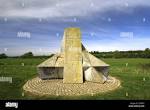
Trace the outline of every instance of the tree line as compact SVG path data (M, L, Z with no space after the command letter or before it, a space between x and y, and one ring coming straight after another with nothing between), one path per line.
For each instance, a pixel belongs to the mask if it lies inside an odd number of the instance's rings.
M128 51L114 51L106 52L92 51L90 53L99 58L150 58L150 49L148 48L144 49L146 50L142 50Z
M4 53L0 54L0 59L5 58L48 58L54 55L55 54L47 55L35 56L32 52L28 52L26 53L22 54L24 55L18 56L14 56L12 57L8 56Z
M107 52L91 51L90 53L99 58L150 58L150 49L148 48L144 49L146 50L142 50L128 51L113 51ZM12 57L15 58L48 58L54 55L55 54L53 54L46 56L34 56L32 52L28 52L20 56ZM0 54L0 58L8 58L10 57L5 54L6 53L1 53L3 54Z

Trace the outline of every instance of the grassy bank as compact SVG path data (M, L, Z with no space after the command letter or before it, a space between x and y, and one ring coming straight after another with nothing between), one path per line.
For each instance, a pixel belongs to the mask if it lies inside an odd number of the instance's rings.
M67 98L69 97L43 97L39 98L39 97L25 95L25 97L22 93L22 87L27 80L32 78L36 76L37 75L36 66L45 60L45 58L28 58L24 59L20 58L10 58L6 59L0 59L0 77L12 77L12 83L6 82L0 82L0 99L150 99L150 59L134 58L111 59L101 59L104 61L109 64L110 64L110 75L114 76L119 79L121 80L121 87L117 90L101 94L97 94L94 96L89 96L73 97Z

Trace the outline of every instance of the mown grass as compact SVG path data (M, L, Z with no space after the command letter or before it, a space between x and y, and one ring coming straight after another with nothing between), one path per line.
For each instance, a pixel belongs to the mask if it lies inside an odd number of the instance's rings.
M109 64L110 64L110 75L115 77L119 79L121 82L121 87L113 91L112 91L105 93L97 94L93 96L89 96L71 97L57 97L53 96L45 97L39 97L27 94L23 95L22 93L23 93L22 87L25 83L28 80L36 76L37 75L36 66L45 60L46 59L36 58L23 59L19 58L10 58L6 59L0 59L0 77L10 77L14 78L12 83L6 82L0 82L0 99L51 99L79 99L84 100L89 99L93 100L106 99L125 99L123 100L133 99L137 100L138 99L150 99L150 59L135 58L126 59L128 58L120 59L101 59L104 61Z

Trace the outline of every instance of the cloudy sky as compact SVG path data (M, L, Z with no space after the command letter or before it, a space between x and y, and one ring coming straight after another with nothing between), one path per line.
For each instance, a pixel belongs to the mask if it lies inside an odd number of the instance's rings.
M69 27L80 27L82 32L82 41L86 48L90 51L104 51L127 50L141 50L146 48L150 48L150 0L12 0L0 0L0 53L5 53L9 55L20 55L31 50L35 55L42 54L42 55L59 52L64 29L64 28Z

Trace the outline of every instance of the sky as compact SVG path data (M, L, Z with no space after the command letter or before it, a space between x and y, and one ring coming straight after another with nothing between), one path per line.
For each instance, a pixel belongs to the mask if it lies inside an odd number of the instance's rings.
M37 55L47 55L53 53L58 53L60 50L61 42L65 28L72 27L78 27L81 29L82 37L82 42L88 51L102 51L100 52L109 51L113 51L118 50L122 51L131 50L143 50L146 48L150 48L150 0L12 0L0 0L0 53L5 53L10 56L22 55L23 54L30 51Z

